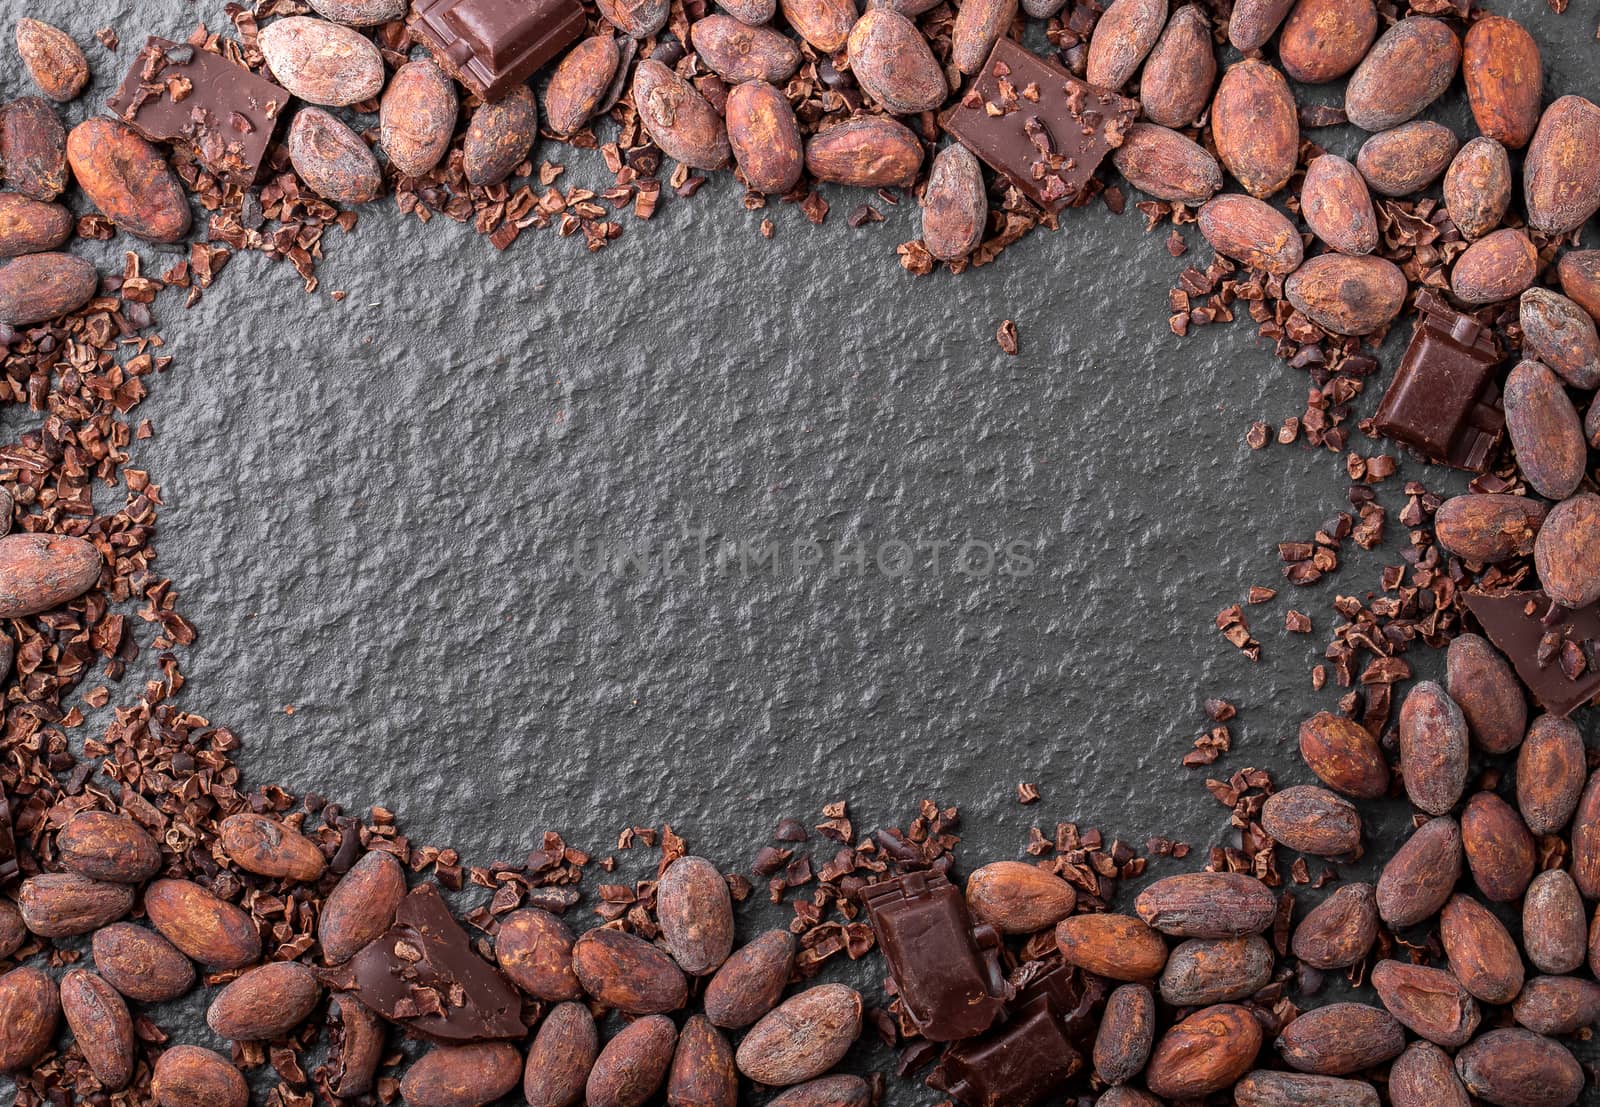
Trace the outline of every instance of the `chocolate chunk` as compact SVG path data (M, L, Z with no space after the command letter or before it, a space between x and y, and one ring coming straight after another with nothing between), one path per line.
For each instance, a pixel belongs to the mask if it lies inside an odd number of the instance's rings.
M1541 591L1526 591L1497 595L1467 593L1466 604L1492 642L1509 658L1520 679L1547 712L1562 718L1600 693L1600 603L1572 609L1556 605Z
M1011 994L999 962L1001 936L990 926L974 928L961 892L940 872L913 872L869 887L862 894L879 946L887 960L904 1012L926 1038L935 1041L953 1041L973 1037L989 1029L1000 1017Z
M189 145L208 168L231 183L246 187L254 180L281 113L290 98L286 90L219 55L156 37L149 37L119 87L106 104L119 117L152 141L174 141Z
M1007 37L996 42L987 62L958 103L940 117L943 128L1036 203L1053 213L1076 199L1109 152L1120 145L1139 108L1137 102L1087 84Z
M1506 426L1495 370L1502 360L1489 329L1472 317L1455 311L1433 292L1424 292L1417 297L1419 315L1409 346L1376 415L1375 427L1382 434L1419 450L1429 458L1455 467L1480 472L1486 469Z
M518 991L493 967L473 951L469 939L432 883L413 889L399 905L392 928L359 951L349 962L324 974L325 982L334 990L350 992L370 1009L420 1036L442 1043L456 1044L522 1037L526 1033Z
M579 37L586 26L582 7L573 0L420 0L414 5L410 30L429 48L439 66L485 101L501 99Z
M0 786L0 890L4 888L19 876L18 857L9 805L4 789Z

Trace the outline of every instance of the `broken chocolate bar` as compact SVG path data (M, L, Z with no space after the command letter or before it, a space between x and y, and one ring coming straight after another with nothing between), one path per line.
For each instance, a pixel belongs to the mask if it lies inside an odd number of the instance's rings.
M1548 713L1562 718L1600 694L1600 604L1573 609L1554 604L1542 591L1525 591L1498 595L1467 593L1466 604L1495 646L1508 657L1524 685Z
M1409 346L1375 417L1377 432L1416 449L1429 458L1458 468L1481 472L1487 468L1506 425L1495 371L1502 361L1489 328L1470 316L1455 311L1433 292L1423 292L1415 301L1419 314Z
M518 992L496 969L474 952L468 938L433 884L423 884L412 890L401 902L391 929L355 954L349 962L323 975L333 990L349 992L376 1013L418 1035L437 1042L455 1044L522 1037L526 1033Z
M974 928L962 894L943 873L917 871L869 887L862 894L879 947L886 958L904 1013L926 1038L933 1041L954 1041L982 1034L1000 1018L1011 995L999 962L1001 935L990 926Z
M9 805L4 789L0 786L0 889L3 889L20 875L17 850Z
M414 6L410 29L430 49L438 65L485 101L499 100L580 36L586 26L583 8L572 0L420 0Z
M1088 84L1008 38L999 39L984 66L960 101L940 117L944 129L1046 211L1057 212L1077 197L1106 156L1121 143L1138 110L1137 102Z
M117 90L106 103L118 117L152 140L186 143L211 171L231 183L246 188L256 176L280 114L289 98L285 89L218 54L150 36Z

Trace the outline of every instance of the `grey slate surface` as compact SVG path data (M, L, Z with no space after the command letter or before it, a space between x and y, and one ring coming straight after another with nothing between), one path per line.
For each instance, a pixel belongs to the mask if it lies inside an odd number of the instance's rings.
M625 825L670 822L700 852L728 867L746 864L780 815L814 820L822 803L845 798L860 829L904 822L922 796L963 806L968 863L1021 855L1029 826L1072 820L1139 845L1156 833L1206 846L1229 838L1226 812L1177 761L1204 725L1199 702L1214 694L1239 704L1234 752L1208 774L1264 765L1284 784L1311 780L1292 748L1297 720L1337 698L1309 688L1339 593L1367 594L1404 539L1399 478L1379 489L1392 514L1384 550L1367 555L1347 544L1343 570L1311 590L1281 582L1275 548L1346 507L1342 458L1300 446L1246 449L1249 422L1299 413L1307 378L1276 361L1246 323L1176 339L1166 329L1165 291L1205 246L1175 261L1132 209L1119 219L1098 205L1065 214L1060 233L1034 233L985 270L914 280L898 268L893 246L917 234L913 207L876 204L888 222L853 231L843 217L867 195L827 188L834 215L818 230L789 207L747 214L725 175L592 257L578 240L529 231L506 255L444 218L422 227L384 201L366 207L353 237L329 232L320 294L305 296L290 268L240 255L195 310L164 300L159 326L176 361L142 410L158 430L134 455L164 489L159 559L203 638L186 656L188 706L243 735L248 780L394 809L415 842L456 845L473 863L521 857L547 828L602 854ZM679 543L686 527L732 542L1026 542L1033 574L968 577L922 558L910 575L690 571L685 577L585 577L565 564L574 540ZM198 16L225 26L220 4L0 3L6 29L26 10L86 41L109 20L125 43L117 57L91 44L97 103L147 32L182 37ZM1527 20L1545 51L1548 90L1596 93L1592 4L1555 18L1541 2L1497 6ZM1248 611L1265 656L1254 666L1221 640L1211 619L1255 583L1282 588L1277 602ZM1401 804L1364 806L1379 858L1404 831L1408 812ZM577 181L606 184L598 156L541 145ZM195 1005L163 1017L179 1039L217 1045ZM1463 479L1405 458L1400 477L1459 492ZM1021 356L1003 356L992 334L1008 316L1021 329ZM938 1102L935 1094L891 1080L891 1107ZM1288 607L1312 613L1314 635L1283 633ZM787 917L787 909L745 911L742 934ZM1470 134L1458 86L1438 115ZM876 959L846 977L881 997ZM1315 137L1350 156L1361 138L1336 130ZM888 1067L888 1054L863 1044L855 1068ZM1038 782L1042 802L1020 807L1017 782ZM25 92L16 66L3 67L5 95ZM1422 673L1437 673L1439 657L1410 654ZM756 233L763 213L778 223L773 241Z

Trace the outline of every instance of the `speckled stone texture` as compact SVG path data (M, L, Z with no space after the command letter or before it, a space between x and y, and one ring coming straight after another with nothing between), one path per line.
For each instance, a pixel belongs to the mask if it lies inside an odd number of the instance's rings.
M240 732L249 781L319 792L351 809L388 805L416 843L454 844L474 863L521 856L550 828L601 854L625 825L669 823L725 868L745 865L781 815L812 818L825 801L847 799L858 828L904 822L922 796L963 806L968 862L1021 855L1029 826L1072 820L1139 845L1156 833L1195 843L1191 862L1154 864L1155 875L1202 864L1206 846L1229 838L1228 813L1200 787L1205 776L1265 765L1286 785L1311 780L1291 742L1299 718L1337 699L1309 688L1339 593L1366 594L1398 556L1403 479L1460 492L1464 479L1408 459L1379 495L1392 512L1385 549L1366 555L1347 542L1342 571L1310 590L1281 581L1275 543L1305 537L1346 504L1343 458L1297 445L1252 453L1242 441L1251 421L1298 414L1308 381L1274 359L1247 323L1176 339L1166 329L1165 289L1210 252L1191 231L1192 255L1175 260L1132 208L1120 219L1095 203L968 275L913 279L898 267L893 246L916 235L914 206L829 187L832 217L815 230L791 207L744 212L733 180L722 174L691 201L674 200L597 256L575 239L530 231L505 254L443 217L423 227L384 201L365 207L356 234L328 233L320 293L306 296L290 268L241 254L196 309L157 305L174 366L141 410L158 432L134 452L163 488L160 557L202 639L186 656L188 707ZM675 543L688 527L727 541L1028 543L1035 572L970 579L923 555L909 576L690 572L681 578L581 576L565 564L574 539ZM67 28L89 49L98 104L147 32L183 38L198 14L224 27L221 6L135 0L113 14L91 0L54 0L26 11ZM1597 93L1591 11L1558 18L1531 1L1514 5L1544 47L1548 90ZM1238 703L1234 753L1207 772L1180 768L1210 695ZM1265 656L1253 665L1221 639L1211 620L1255 583L1282 588L1276 603L1246 609ZM1362 805L1375 847L1347 875L1367 877L1407 825L1404 804ZM568 164L562 183L607 184L598 156L542 142L536 156ZM194 1002L160 1017L177 1039L218 1047ZM891 1079L890 1107L938 1103L939 1095ZM992 335L1007 316L1020 328L1021 356L1003 356ZM864 1042L849 1061L859 1071L893 1065L885 1050ZM870 199L888 222L851 230L844 216ZM845 976L882 1001L877 958ZM1352 158L1362 136L1334 130L1313 136ZM1437 116L1472 134L1458 88ZM763 906L741 914L742 934L787 917ZM111 18L124 44L115 58L90 39ZM1312 613L1313 636L1283 632L1288 607ZM1041 803L1018 805L1017 782L1038 782ZM19 66L5 66L5 95L24 92ZM1423 649L1409 657L1427 675L1443 662ZM109 266L130 243L95 248ZM24 7L3 4L5 34Z

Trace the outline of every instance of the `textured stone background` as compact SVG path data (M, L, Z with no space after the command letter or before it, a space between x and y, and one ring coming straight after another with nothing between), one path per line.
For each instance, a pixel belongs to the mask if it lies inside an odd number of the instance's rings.
M195 310L165 302L160 326L177 361L143 409L158 431L135 455L164 488L161 557L203 639L187 654L187 706L242 733L249 780L395 809L415 842L457 845L471 862L520 857L550 828L601 854L625 825L671 822L696 850L731 868L747 862L781 815L811 819L826 801L846 798L859 828L904 822L921 796L963 806L968 862L1020 855L1030 825L1072 820L1137 844L1160 833L1204 847L1229 839L1227 814L1177 762L1204 724L1199 702L1214 694L1239 704L1234 751L1210 775L1266 765L1286 784L1310 780L1291 743L1298 719L1336 699L1308 685L1340 592L1366 594L1399 548L1400 478L1379 489L1392 518L1383 552L1347 548L1342 572L1307 591L1282 583L1274 547L1346 507L1342 458L1300 446L1246 449L1248 423L1299 413L1307 379L1277 362L1247 323L1176 339L1166 330L1165 290L1207 247L1175 261L1132 209L1119 219L1098 205L1065 214L1060 233L1035 233L983 271L913 280L898 267L893 246L917 234L913 206L876 204L888 222L851 230L844 217L868 195L827 188L834 215L815 230L792 208L747 214L726 174L593 257L575 240L529 231L506 255L444 218L423 227L382 202L364 208L355 235L328 234L321 292L305 296L290 268L241 255ZM696 526L723 540L1030 543L1034 575L972 579L926 563L907 577L690 573L685 579L579 577L565 563L575 538L667 542ZM147 32L182 38L198 16L224 26L221 5L134 0L112 13L91 0L0 4L6 29L25 9L88 40L109 19L124 40L118 57L91 44L97 103ZM1529 21L1545 50L1548 89L1595 93L1592 4L1555 18L1541 2L1500 6ZM1265 656L1254 666L1220 639L1211 619L1254 584L1284 587L1277 601L1248 611ZM542 143L537 155L569 165L564 182L607 183L597 156ZM1380 858L1404 830L1406 809L1366 807ZM216 1045L196 1008L163 1016L180 1038ZM1461 478L1405 459L1400 476L1457 492ZM1004 357L992 334L1007 316L1021 329L1022 355ZM1459 87L1436 114L1470 135ZM891 1105L935 1103L939 1096L896 1082ZM1312 613L1313 636L1282 632L1288 607ZM1334 131L1314 137L1352 157L1360 136ZM749 932L787 916L754 909L740 922ZM888 1054L862 1045L856 1067L885 1067ZM1016 803L1018 781L1039 783L1039 805ZM16 66L5 67L5 95L23 92ZM876 960L855 977L876 996ZM764 213L778 224L771 242L756 230Z

